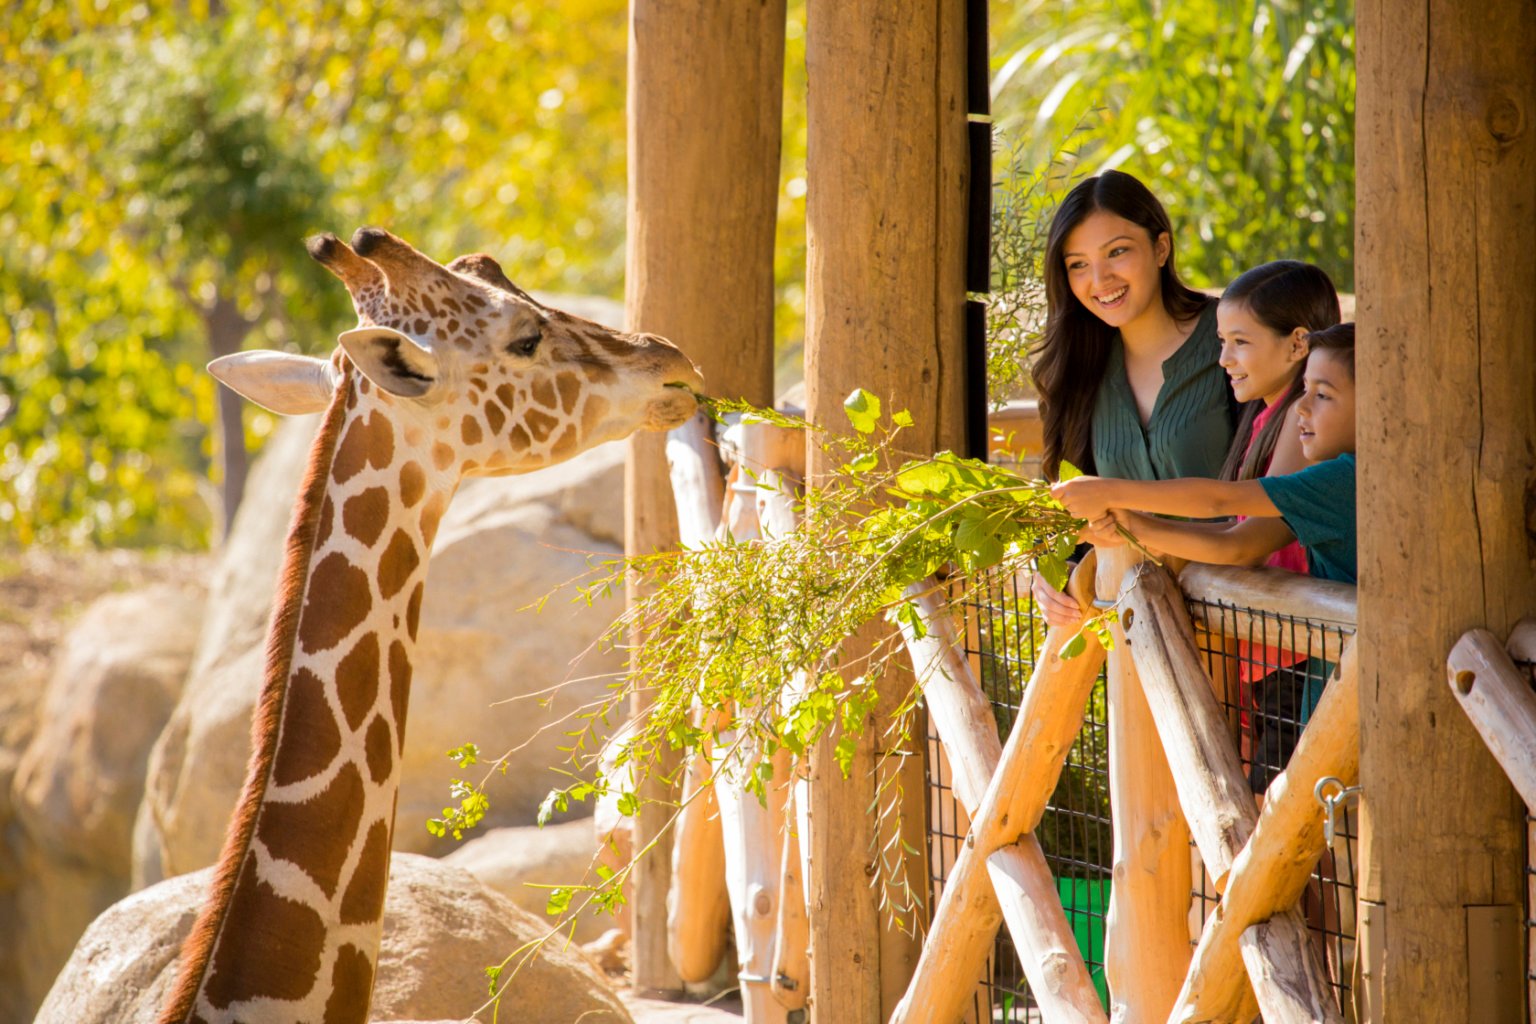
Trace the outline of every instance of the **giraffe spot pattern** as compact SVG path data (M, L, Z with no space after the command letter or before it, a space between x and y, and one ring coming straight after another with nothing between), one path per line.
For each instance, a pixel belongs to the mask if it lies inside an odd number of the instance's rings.
M365 418L359 417L353 420L337 449L332 468L332 476L339 483L345 483L370 463L377 469L384 469L393 462L393 428L387 417L380 411L375 410Z
M327 494L322 503L317 530L315 545L316 550L323 547L331 534L334 516L334 507L331 496Z
M539 409L529 409L526 414L524 420L535 442L542 443L547 440L555 427L559 424L559 420L554 416L546 413Z
M541 377L533 383L531 393L535 403L552 409L556 407L556 394L553 382L548 377Z
M515 424L508 438L509 445L514 453L523 451L529 447L530 441L528 433L522 424Z
M466 415L462 421L462 435L463 441L466 446L478 445L483 439L482 429L478 421L474 416Z
M567 426L551 449L551 456L556 459L562 459L574 454L579 444L579 435L574 425Z
M369 724L365 739L364 747L371 780L376 784L381 784L388 779L393 767L393 747L388 724L381 715L375 715Z
M388 657L388 662L390 681L390 696L397 741L402 752L409 694L413 670L403 643L396 639L391 644ZM414 625L411 631L414 639Z
M484 411L490 431L493 435L499 435L506 421L505 415L497 404L489 400L485 403Z
M421 513L421 528L424 545L429 549L442 517L446 510L449 500L445 495L438 493L429 498Z
M363 635L352 649L339 663L336 674L338 696L349 728L354 731L360 727L365 717L377 702L380 676L380 651L377 635L372 631Z
M359 924L370 923L381 918L387 885L389 842L389 827L385 821L377 821L370 828L356 869L343 899L340 911L342 924Z
M365 793L364 781L357 766L349 762L344 764L329 785L318 795L301 803L269 802L262 807L256 834L272 857L292 863L310 877L329 899L335 897L347 855L360 824Z
M408 602L407 613L407 627L410 638L414 641L417 635L424 584L419 582L415 588Z
M325 698L323 681L308 668L300 668L290 676L273 771L273 780L278 785L292 784L317 774L329 766L340 752L342 738L331 708Z
M440 471L445 471L453 464L455 457L454 449L445 443L435 442L432 448L432 455L435 468Z
M572 413L580 396L581 386L575 375L568 372L562 372L557 376L555 381L560 397L561 409L568 414Z
M332 552L321 559L312 572L299 627L299 640L305 652L313 653L334 647L365 619L373 604L368 575L338 552Z
M331 992L327 1000L323 1024L352 1024L357 1018L358 1008L368 1005L372 991L374 968L366 953L350 944L340 947L332 972Z
M342 518L344 531L367 547L372 547L378 539L387 520L389 511L389 499L387 490L382 487L372 487L347 499L343 506Z
M403 588L421 563L415 543L403 529L397 529L380 559L377 576L380 593L386 599L391 598Z
M425 490L425 472L415 460L406 462L402 467L400 474L400 494L405 508L412 508L420 499Z
M258 920L267 925L260 934L228 932L216 946L204 993L216 1009L258 996L287 1000L300 1000L310 992L318 978L326 929L320 915L307 905L282 897L257 875L255 857L248 857L231 898L229 919L235 921Z

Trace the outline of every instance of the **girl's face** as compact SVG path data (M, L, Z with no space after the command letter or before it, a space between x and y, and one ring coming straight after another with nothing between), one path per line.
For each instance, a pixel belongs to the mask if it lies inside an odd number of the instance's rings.
M1220 364L1228 374L1235 397L1241 402L1261 399L1270 404L1282 397L1300 370L1307 355L1306 328L1300 327L1288 334L1278 334L1257 319L1244 303L1222 301L1217 307L1217 323L1221 344Z
M1317 348L1308 355L1304 374L1305 392L1297 403L1302 449L1308 459L1318 462L1355 451L1355 380L1349 363L1335 351Z
M1145 228L1114 214L1100 210L1089 215L1067 235L1063 248L1064 265L1071 290L1080 303L1111 327L1122 328L1161 303L1160 269L1168 258L1171 242L1166 232L1153 240Z

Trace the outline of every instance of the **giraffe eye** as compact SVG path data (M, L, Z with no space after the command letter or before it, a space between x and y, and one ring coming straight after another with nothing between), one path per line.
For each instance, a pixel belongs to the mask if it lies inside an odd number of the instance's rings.
M531 357L537 349L542 339L542 329L535 329L534 331L507 344L507 351L512 354L524 357Z

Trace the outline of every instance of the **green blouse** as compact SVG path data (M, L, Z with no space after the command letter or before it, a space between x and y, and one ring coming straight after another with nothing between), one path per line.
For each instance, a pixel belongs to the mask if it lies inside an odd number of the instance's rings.
M1157 394L1147 427L1142 426L1126 370L1123 343L1118 331L1112 339L1106 370L1098 390L1092 417L1092 440L1096 474L1103 477L1144 480L1184 477L1218 478L1233 437L1238 407L1233 397L1225 371L1219 366L1220 344L1216 330L1216 301L1209 302L1185 343L1163 362L1164 383Z

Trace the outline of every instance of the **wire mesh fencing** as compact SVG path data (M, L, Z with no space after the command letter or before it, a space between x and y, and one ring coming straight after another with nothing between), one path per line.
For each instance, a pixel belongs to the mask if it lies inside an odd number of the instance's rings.
M1256 794L1282 769L1338 661L1351 629L1332 623L1210 601L1190 601L1190 612L1198 625L1196 641ZM1111 820L1108 766L1108 712L1102 673L1092 693L1083 725L1036 833L1053 873L1066 915L1093 981L1105 1003L1105 916L1111 888ZM1006 738L1019 708L1045 631L1029 596L1029 577L1024 575L988 578L951 597L957 617L963 620L965 650L994 711L1000 734ZM1309 882L1301 907L1341 1006L1347 1015L1355 955L1356 815L1348 809L1338 818L1335 838ZM1006 928L1000 930L986 978L978 978L972 1020L992 1024L1038 1021L1038 1012ZM930 859L935 902L970 825L950 792L947 767L937 736L929 735ZM1193 946L1217 898L1192 845L1193 877L1203 880L1191 894L1190 941Z

